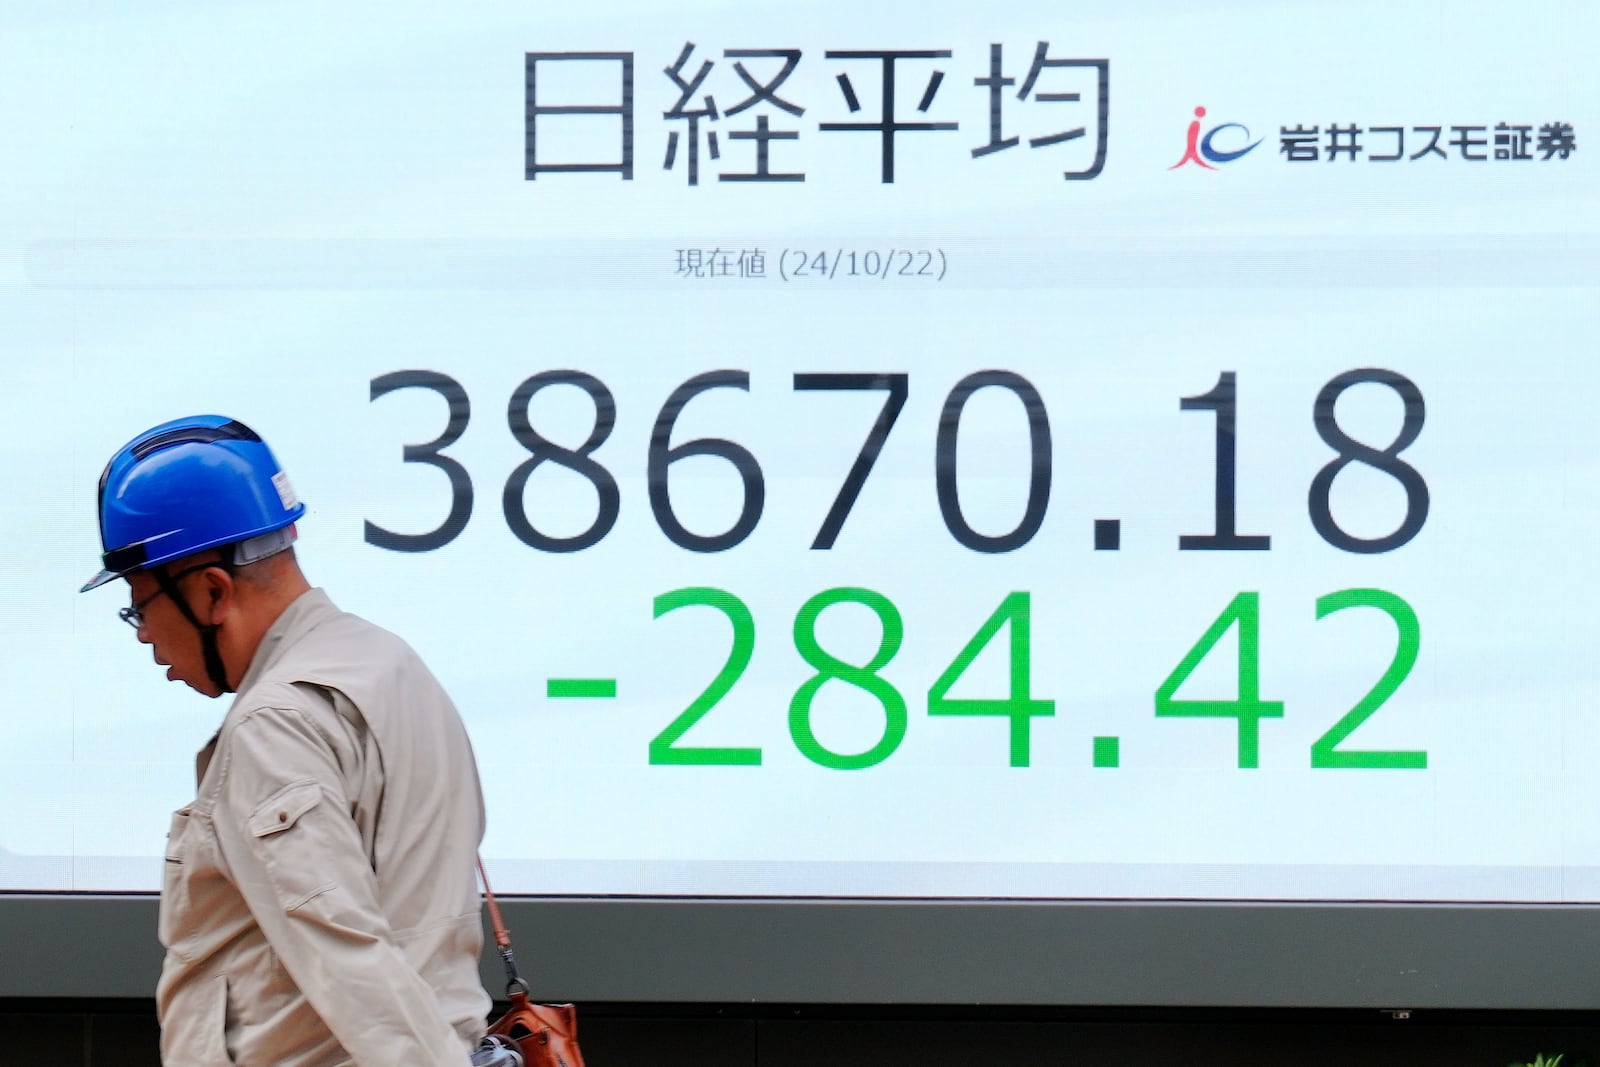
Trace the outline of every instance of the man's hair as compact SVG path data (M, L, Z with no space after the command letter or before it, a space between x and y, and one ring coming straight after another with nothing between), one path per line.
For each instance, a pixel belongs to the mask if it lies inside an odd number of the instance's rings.
M291 546L264 558L248 563L230 567L230 572L240 581L264 591L268 591L278 586L291 569L298 569L295 549Z

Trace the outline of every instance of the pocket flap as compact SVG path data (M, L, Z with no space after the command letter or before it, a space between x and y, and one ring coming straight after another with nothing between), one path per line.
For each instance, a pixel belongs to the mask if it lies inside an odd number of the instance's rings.
M249 831L258 838L264 837L292 828L300 818L316 806L322 798L321 789L317 781L303 780L284 787L257 807L252 813L248 822Z

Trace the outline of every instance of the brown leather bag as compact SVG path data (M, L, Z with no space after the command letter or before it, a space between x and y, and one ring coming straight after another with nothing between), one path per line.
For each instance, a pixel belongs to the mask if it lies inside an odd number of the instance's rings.
M577 1020L573 1004L547 1004L532 1002L529 998L529 988L518 972L507 933L480 858L478 864L491 917L496 943L506 968L510 1006L506 1014L489 1026L488 1033L506 1038L521 1051L525 1067L585 1067L576 1036Z
M508 990L510 1010L490 1027L489 1032L508 1038L517 1046L527 1067L583 1067L584 1063L577 1041L575 1008L570 1004L544 1004L531 1002L524 990Z

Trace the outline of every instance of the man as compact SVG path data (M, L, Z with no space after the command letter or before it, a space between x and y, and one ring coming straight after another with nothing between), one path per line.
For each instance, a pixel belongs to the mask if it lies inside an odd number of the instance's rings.
M305 579L294 556L295 522L305 512L265 442L241 423L212 415L165 422L134 439L113 457L100 480L99 505L105 568L84 590L124 577L133 603L120 611L171 678L211 697L238 692L218 731L197 756L198 796L171 820L158 928L166 955L157 995L164 1062L170 1065L246 1064L266 1067L464 1065L482 1035L489 1001L477 974L483 932L473 864L485 821L474 758L458 712L418 656L399 638L337 608Z

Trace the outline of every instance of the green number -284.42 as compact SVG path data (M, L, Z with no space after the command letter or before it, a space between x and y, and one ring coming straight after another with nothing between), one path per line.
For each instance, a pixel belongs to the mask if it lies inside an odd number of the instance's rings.
M840 770L863 770L887 759L903 742L909 720L902 693L881 673L901 648L905 629L899 611L887 597L870 589L842 586L815 594L797 611L792 634L797 652L816 671L792 695L788 717L791 737L800 753L819 765ZM1054 716L1054 701L1031 695L1031 598L1028 592L1010 592L957 653L927 692L926 709L932 716L977 715L1007 718L1010 766L1030 765L1032 719ZM1233 717L1238 721L1240 767L1259 766L1259 719L1283 716L1283 703L1259 698L1259 593L1245 591L1234 598L1155 691L1157 716ZM761 748L695 746L682 743L686 734L728 694L751 662L755 638L755 620L745 603L729 591L706 587L689 587L662 594L653 601L655 618L692 606L718 610L732 624L733 638L726 661L707 687L649 743L649 762L656 765L760 765ZM1400 597L1379 589L1352 589L1326 595L1317 601L1318 618L1349 607L1370 606L1388 613L1399 629L1399 643L1393 662L1371 691L1312 746L1312 767L1425 768L1425 751L1344 750L1337 747L1393 694L1415 664L1421 635L1415 613ZM829 681L857 688L871 696L881 707L883 724L877 740L859 751L837 751L817 737L812 724L813 701ZM876 616L880 629L878 647L864 664L850 663L823 648L815 630L821 614L839 604L857 604ZM1181 700L1175 693L1222 636L1235 624L1239 625L1238 696L1233 700ZM949 697L950 689L1003 629L1008 633L1009 693L984 699Z

